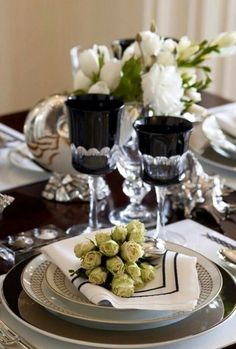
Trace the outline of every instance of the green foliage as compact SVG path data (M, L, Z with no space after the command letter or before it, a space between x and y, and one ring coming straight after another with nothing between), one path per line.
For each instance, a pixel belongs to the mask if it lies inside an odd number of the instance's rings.
M141 85L141 73L142 67L141 60L142 59L133 57L127 61L124 65L122 71L122 76L119 84L113 94L121 98L127 102L134 101L141 101L142 92Z

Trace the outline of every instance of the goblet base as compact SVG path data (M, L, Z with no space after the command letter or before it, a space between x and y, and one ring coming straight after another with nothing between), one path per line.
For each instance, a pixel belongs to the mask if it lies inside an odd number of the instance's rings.
M111 228L111 224L109 222L107 223L99 223L97 227L91 228L93 227L89 227L87 223L77 224L70 227L66 230L66 234L69 236L74 236L83 234L87 234L97 230L102 229Z
M127 224L132 220L137 219L144 223L145 227L148 228L154 227L156 224L156 212L148 210L150 209L143 205L138 205L138 210L133 211L135 210L130 209L131 204L126 207L124 207L118 208L110 212L109 217L110 222L115 225L118 224Z

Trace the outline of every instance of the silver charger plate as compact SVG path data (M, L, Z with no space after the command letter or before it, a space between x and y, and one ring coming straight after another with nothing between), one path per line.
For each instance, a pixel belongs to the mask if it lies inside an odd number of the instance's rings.
M112 307L100 306L89 303L78 291L71 288L63 275L58 268L53 268L43 255L38 256L27 265L22 274L22 284L23 288L28 295L38 303L54 313L54 314L67 320L75 323L98 328L118 330L137 329L145 329L163 326L178 321L209 304L218 294L222 286L222 280L221 275L217 267L205 257L198 253L185 247L172 243L168 243L167 248L174 251L197 257L197 267L201 291L197 306L192 312L132 310L116 309Z

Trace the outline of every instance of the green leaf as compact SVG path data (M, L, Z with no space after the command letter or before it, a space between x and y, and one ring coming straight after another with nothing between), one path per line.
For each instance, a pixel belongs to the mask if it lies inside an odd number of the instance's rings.
M142 94L141 85L141 71L142 67L141 60L142 59L133 57L132 58L125 62L125 63L122 69L122 76L119 84L113 94L121 98L126 102L131 101L140 101L141 99Z

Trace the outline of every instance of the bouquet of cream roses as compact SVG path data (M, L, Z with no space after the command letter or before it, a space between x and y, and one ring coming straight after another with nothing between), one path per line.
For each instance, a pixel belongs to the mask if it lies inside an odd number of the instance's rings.
M79 56L79 67L74 76L74 94L93 93L100 93L111 94L120 97L126 102L141 102L144 107L150 108L158 115L181 115L186 112L199 115L206 110L196 104L202 99L200 93L203 89L207 88L211 81L210 74L210 69L205 62L213 57L232 54L236 52L236 32L226 33L222 33L211 41L204 40L198 44L192 41L186 36L182 37L178 40L162 37L158 35L153 25L150 30L138 33L133 43L127 47L119 59L115 58L110 52L109 48L103 45L94 45L92 48L82 51Z
M77 271L70 270L71 276L76 275L87 278L92 284L101 285L109 289L115 294L122 297L131 297L136 289L140 289L148 282L154 279L155 275L155 267L142 259L144 252L142 245L144 241L144 237L145 229L144 224L137 220L133 220L125 226L117 226L112 229L111 233L105 232L97 232L95 236L95 242L89 239L77 244L74 248L74 253L80 260L80 266Z

